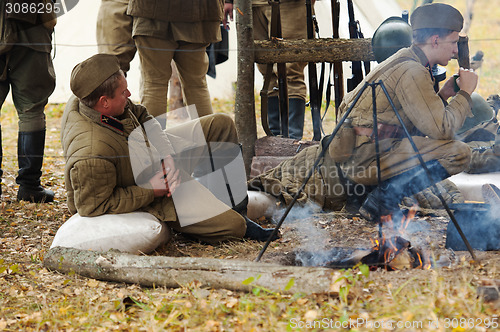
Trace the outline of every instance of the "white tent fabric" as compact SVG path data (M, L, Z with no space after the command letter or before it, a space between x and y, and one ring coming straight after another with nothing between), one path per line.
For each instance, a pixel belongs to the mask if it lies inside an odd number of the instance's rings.
M59 17L55 37L55 53L54 64L57 77L56 88L48 101L52 103L62 103L67 101L71 94L69 84L70 74L73 67L78 63L89 57L97 52L95 33L96 21L100 0L80 0L74 9ZM356 19L360 21L361 27L365 37L371 37L377 26L386 18L390 16L401 16L401 10L395 0L374 1L370 0L354 0ZM235 22L231 22L231 29L229 35L229 45L230 51L229 60L217 66L217 79L207 78L212 98L232 98L234 94L234 85L237 75L236 29ZM326 0L317 0L315 6L321 37L331 37L332 33L331 12L331 2ZM140 73L138 54L131 64L131 69L128 75L128 81L133 100L139 100ZM340 34L342 38L348 38L348 22L347 1L341 1ZM256 89L259 90L262 84L261 74L256 70ZM345 70L349 71L349 63L345 63Z

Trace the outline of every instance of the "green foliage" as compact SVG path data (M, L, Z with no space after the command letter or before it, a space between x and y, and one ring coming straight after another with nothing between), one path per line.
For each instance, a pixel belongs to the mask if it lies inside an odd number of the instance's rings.
M350 290L360 282L364 281L364 278L369 278L369 267L365 264L359 264L351 269L343 270L344 274L335 281L335 283L339 282L343 283L342 284L339 289L339 297L345 306L349 304L349 298Z

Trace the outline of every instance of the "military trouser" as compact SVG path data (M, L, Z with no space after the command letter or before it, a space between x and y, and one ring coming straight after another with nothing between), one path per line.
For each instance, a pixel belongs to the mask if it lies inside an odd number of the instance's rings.
M126 15L128 3L128 0L102 0L98 13L96 29L96 37L98 45L98 52L117 56L122 70L126 73L130 68L130 63L134 57L136 52L136 48L132 36L132 25L133 17Z
M205 242L214 243L230 239L239 239L244 236L246 229L245 220L240 214L231 209L231 207L223 202L204 186L194 179L185 179L172 196L179 220L168 224L175 230L187 234ZM222 114L215 114L200 118L175 127L166 131L175 152L176 167L186 175L191 174L196 166L206 158L206 142L224 142L230 147L239 149L237 133L234 123L230 117ZM239 189L243 190L246 196L244 165L241 164L243 180ZM212 152L216 154L217 144L214 148Z
M461 172L468 168L471 158L471 150L468 145L460 141L444 140L436 140L420 136L411 136L422 157L425 162L433 160L437 160L451 176ZM420 165L418 158L407 138L403 139L386 139L380 140L380 161L382 181L404 172L416 166ZM342 168L347 177L358 184L367 185L377 185L377 166L375 150L375 143L368 142L357 147L352 158L343 164Z
M303 39L307 38L307 25L306 8L303 2L299 1L300 2L280 3L280 10L282 29L282 34L283 38L288 40L299 39ZM286 63L287 72L288 98L295 98L306 99L307 90L304 78L304 74L305 62ZM253 18L254 40L269 40L271 27L271 6L268 5L264 6L253 6ZM272 76L270 87L271 92L269 96L277 96L278 92L273 89L278 87L277 69L275 64ZM260 72L264 75L266 71L266 64L258 64L257 66Z
M195 105L199 116L205 116L213 113L210 96L206 80L206 75L208 68L208 57L206 53L206 48L209 44L191 43L157 38L139 35L134 37L138 50L141 62L143 84L141 88L141 102L147 109L149 113L156 117L166 113L167 109L168 91L168 85L172 72L171 61L174 60L177 68L185 99L188 105Z
M21 46L14 46L9 52L0 56L0 72L7 65L8 71L6 80L0 81L0 104L3 104L9 92L12 87L12 98L18 114L20 132L32 132L45 130L45 119L44 108L48 101L48 99L55 87L55 74L51 58L49 53L36 51L30 48ZM9 59L7 64L6 62L7 57Z

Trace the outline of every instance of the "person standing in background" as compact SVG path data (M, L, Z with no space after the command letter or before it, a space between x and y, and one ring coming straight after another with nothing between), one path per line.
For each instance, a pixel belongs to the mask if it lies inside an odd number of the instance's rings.
M134 41L132 37L133 18L127 14L128 0L102 0L97 19L96 30L96 37L98 45L98 52L108 54L114 55L118 58L122 71L126 74L130 68L130 63L133 59L136 53L136 49Z
M153 116L157 117L166 113L167 107L168 83L172 73L171 63L172 59L176 64L184 95L187 105L195 105L199 117L213 113L210 96L207 85L206 78L208 67L208 57L206 53L206 47L211 43L221 41L220 24L223 18L224 0L185 1L179 0L162 1L158 0L130 0L127 13L133 16L133 30L132 34L137 47L141 63L143 82L141 89L141 102ZM161 120L162 127L166 127L166 120Z
M302 139L303 133L305 110L305 103L307 90L304 78L304 69L307 63L303 62L286 63L287 73L287 81L289 101L289 137L298 140ZM281 0L279 5L280 9L282 37L287 40L302 39L307 39L307 19L305 2L302 0ZM255 40L270 40L271 22L271 6L267 0L252 0L254 37ZM274 67L272 74L271 83L269 89L270 91L268 99L268 119L271 132L275 135L280 135L280 124L278 90L278 80L277 71ZM263 64L258 64L257 66L262 75L265 75L267 65Z
M51 0L37 0L36 3L43 4L44 11L30 12L17 12L13 2L1 1L0 6L0 102L2 106L11 88L12 98L17 111L19 120L18 147L18 155L19 171L15 181L20 185L16 199L33 202L52 202L54 198L54 192L43 188L40 183L45 145L46 124L44 109L55 87L55 74L51 56L52 44L52 35L56 21L55 8ZM0 145L0 162L2 156Z

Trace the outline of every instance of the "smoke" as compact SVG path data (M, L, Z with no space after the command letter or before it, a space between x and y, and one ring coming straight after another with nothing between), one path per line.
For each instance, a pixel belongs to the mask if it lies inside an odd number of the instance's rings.
M297 252L296 259L298 263L303 266L321 266L332 260L332 252L326 249L331 238L327 230L320 227L317 222L317 218L313 216L321 212L320 207L311 203L304 206L299 206L295 205L291 210L287 217L286 221L288 226L293 227L298 235L300 244ZM281 217L284 211L281 210L277 212L281 214L274 216L275 220L279 220Z

